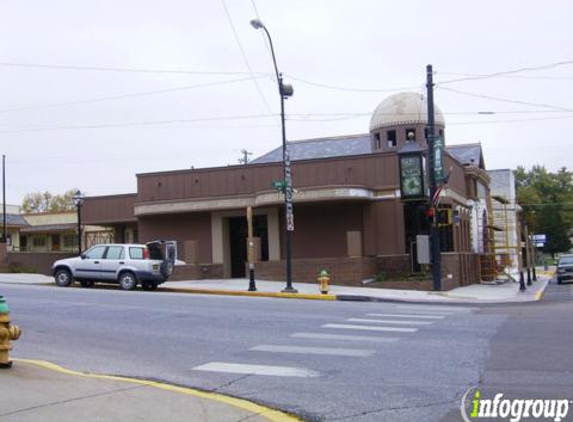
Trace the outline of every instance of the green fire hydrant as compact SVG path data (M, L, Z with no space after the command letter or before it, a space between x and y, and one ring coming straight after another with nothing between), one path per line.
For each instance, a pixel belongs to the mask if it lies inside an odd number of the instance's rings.
M12 366L12 362L9 358L9 352L12 348L11 341L18 340L21 334L20 328L16 325L12 325L10 322L9 308L3 296L0 296L0 368L9 368Z

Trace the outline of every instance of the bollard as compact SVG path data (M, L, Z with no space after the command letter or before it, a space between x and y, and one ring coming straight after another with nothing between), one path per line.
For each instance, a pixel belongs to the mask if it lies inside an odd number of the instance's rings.
M532 285L531 272L530 268L528 266L527 271L527 286L531 286Z
M19 339L21 333L20 328L16 325L12 325L10 322L9 308L3 296L0 296L0 368L9 368L12 366L12 362L9 358L9 352L12 348L11 342Z
M526 291L526 288L524 278L523 270L521 271L520 272L520 282L519 280L520 286L520 291L522 292Z

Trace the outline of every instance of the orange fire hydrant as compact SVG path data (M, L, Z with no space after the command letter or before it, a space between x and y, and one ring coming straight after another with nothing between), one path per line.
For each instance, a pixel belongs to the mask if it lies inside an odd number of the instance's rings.
M328 273L324 268L320 273L318 279L320 292L323 294L327 294L329 289L330 277Z
M19 327L10 323L9 309L3 296L0 296L0 368L9 368L13 365L9 358L9 352L12 348L11 341L16 341L20 337L21 331Z

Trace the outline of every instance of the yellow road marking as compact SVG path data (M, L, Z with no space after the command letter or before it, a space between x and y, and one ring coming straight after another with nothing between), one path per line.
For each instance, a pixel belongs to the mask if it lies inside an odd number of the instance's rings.
M221 402L253 413L266 418L270 421L275 422L301 422L303 420L283 412L276 410L242 399L227 396L217 393L212 393L185 387L181 387L162 383L154 381L149 381L126 377L108 375L85 373L71 370L49 362L41 360L23 359L13 358L12 361L32 364L64 374L89 378L126 382L141 385L152 387L168 391Z

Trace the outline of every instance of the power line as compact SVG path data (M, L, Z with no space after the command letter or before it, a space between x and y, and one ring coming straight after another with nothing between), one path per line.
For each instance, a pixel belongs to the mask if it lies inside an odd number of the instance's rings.
M257 81L254 77L254 73L249 62L235 27L233 23L232 18L229 11L227 6L225 0L221 0L224 9L229 23L242 56L243 60L249 71L249 72L253 77L253 81L260 96L266 108L269 113L273 114L273 111L267 101Z
M11 67L28 68L50 70L61 70L84 71L110 72L131 73L167 74L209 75L248 75L253 73L247 72L225 71L200 71L188 70L166 69L125 68L117 67L98 67L92 66L68 65L30 63L0 62L0 66L7 67ZM263 76L268 74L261 74L258 76Z
M555 110L569 112L573 112L573 109L564 107L533 102L529 102L517 100L498 97L489 95L472 93L451 88L444 87L440 87L441 90L452 92L463 95L480 98L509 103L540 107L547 108Z
M557 67L573 64L573 60L566 61L562 61L545 65L529 67L524 67L512 70L496 72L488 74L479 75L463 77L461 78L448 80L436 83L436 86L447 84L467 81L487 79L491 78L504 76L523 72L532 71L544 70L551 69ZM435 73L439 74L438 72Z
M541 118L519 119L504 119L485 121L473 121L465 122L449 123L448 126L469 125L493 124L516 123L542 121L559 120L572 119L573 115L569 116L549 117Z
M535 76L515 75L500 75L499 77L510 79L538 80L573 80L573 76L559 76L539 75ZM450 72L435 72L441 75L457 76L470 77L481 77L485 75L475 74L460 73Z
M63 130L94 129L116 128L121 127L146 126L161 125L174 124L189 123L211 121L219 121L238 120L264 118L273 118L277 115L247 115L237 116L215 117L188 119L180 119L156 121L128 122L124 123L106 123L98 124L76 125L57 126L51 127L10 130L0 130L0 134L31 132L56 131Z
M370 92L374 93L381 92L391 92L404 91L416 89L416 90L420 88L420 86L413 86L397 88L387 88L383 89L375 88L365 88L347 87L330 85L311 81L291 75L292 74L284 74L291 79L310 85L322 88L342 91L351 92L355 92L366 93Z
M208 83L171 88L153 91L148 91L144 92L123 94L112 96L108 96L82 100L33 106L28 106L5 109L0 109L0 113L5 113L17 111L21 111L42 109L55 108L77 105L87 104L106 101L125 99L139 97L162 94L174 92L222 85L252 80L254 76L248 76L250 77Z

